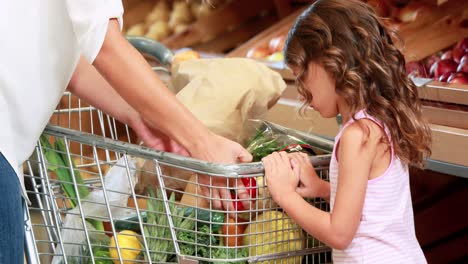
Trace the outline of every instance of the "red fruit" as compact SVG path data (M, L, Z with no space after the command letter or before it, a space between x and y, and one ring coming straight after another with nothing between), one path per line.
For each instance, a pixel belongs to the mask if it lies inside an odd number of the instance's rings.
M459 63L461 59L464 55L468 53L468 38L463 38L465 39L460 40L454 48L453 51L453 58L455 61L455 62Z
M439 77L445 73L450 72L455 72L458 66L458 64L454 61L450 59L444 59L446 60L441 60L433 64L431 68L431 76L434 76L434 78L438 79Z
M467 54L463 56L458 66L457 71L458 72L464 72L468 73L468 54Z
M453 59L453 54L452 50L447 50L449 51L444 52L440 58L443 60L446 59Z
M438 81L443 82L447 82L448 78L455 72L447 72L443 74L439 77Z
M423 77L427 77L427 71L423 63L422 63L418 61L412 61L407 63L406 64L406 68L407 74L408 76Z
M435 54L430 57L426 59L425 68L426 66L426 72L430 72L431 67L437 62L441 60L439 56L436 54ZM432 72L431 75L432 77Z
M286 39L286 35L281 35L271 39L269 43L269 49L271 53L273 53L278 52L283 50Z
M265 59L269 54L270 56L270 51L268 47L264 47L263 46L259 47L255 47L249 50L246 56L246 57L254 59Z
M453 73L448 79L448 83L457 84L468 84L468 73L464 72L455 72L457 73Z
M458 63L462 60L461 59L465 54L465 52L463 50L459 49L453 49L453 60Z
M466 54L461 58L460 63L464 63L468 62L468 54Z
M468 37L465 37L465 38L459 41L456 46L455 49L460 49L466 52L468 52Z

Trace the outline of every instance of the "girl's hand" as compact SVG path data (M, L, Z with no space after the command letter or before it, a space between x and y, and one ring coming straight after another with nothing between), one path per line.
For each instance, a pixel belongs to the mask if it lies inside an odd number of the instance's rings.
M295 175L300 179L299 187L296 188L296 192L302 196L308 198L323 197L326 190L324 190L324 181L319 178L316 172L311 163L308 155L304 153L293 153L289 155L293 171L299 173Z
M268 189L271 194L273 199L281 206L288 198L289 194L296 192L296 187L298 186L299 180L298 176L299 172L299 166L294 167L296 171L293 171L288 154L284 152L275 152L264 158L262 160L265 170L265 176Z

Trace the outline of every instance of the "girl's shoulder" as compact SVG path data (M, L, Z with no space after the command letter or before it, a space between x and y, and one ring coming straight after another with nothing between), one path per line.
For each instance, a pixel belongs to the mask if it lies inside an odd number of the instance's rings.
M367 118L362 118L357 120L345 127L343 129L341 133L340 141L350 141L355 143L353 144L361 143L362 146L369 143L373 143L377 144L381 142L382 138L386 136L384 128L374 120Z

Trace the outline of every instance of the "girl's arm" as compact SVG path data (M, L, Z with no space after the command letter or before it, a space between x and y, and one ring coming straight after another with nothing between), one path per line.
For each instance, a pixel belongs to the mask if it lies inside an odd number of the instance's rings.
M266 160L265 165L267 183L273 198L288 214L293 220L314 237L336 249L345 249L354 237L360 222L367 184L372 162L374 158L379 138L367 136L358 124L354 123L345 130L341 138L338 150L339 170L339 178L333 212L325 212L309 204L295 191L298 181L297 175L298 171L293 172L286 154L276 154Z

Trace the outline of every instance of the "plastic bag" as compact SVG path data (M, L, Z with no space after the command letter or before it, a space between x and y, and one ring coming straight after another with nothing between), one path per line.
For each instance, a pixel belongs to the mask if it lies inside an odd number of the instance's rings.
M252 120L249 124L250 128L246 129L253 135L248 138L245 145L248 151L252 154L254 162L259 161L264 157L274 152L281 151L285 151L289 153L296 152L303 152L312 155L316 155L311 145L308 144L302 140L294 136L286 134L285 132L278 129L275 129L267 122L259 120ZM251 130L255 130L254 134Z
M127 175L127 169L125 165L125 157L122 157L108 172L103 179L106 190L107 197L110 207L113 219L116 220L127 218L134 214L134 210L126 208L129 196L132 192L130 184ZM80 256L81 244L86 241L82 217L78 206L67 212L62 229L61 236L64 246L65 256ZM87 219L94 219L100 221L104 218L108 218L108 212L105 204L104 190L97 190L92 192L86 197L81 199L83 214ZM130 174L130 179L134 185L138 182L135 176L136 166L136 160L127 156L128 163ZM61 245L57 244L55 251L55 255L51 264L58 264L63 262ZM84 221L89 234L96 230L88 221ZM71 263L77 263L75 260Z

